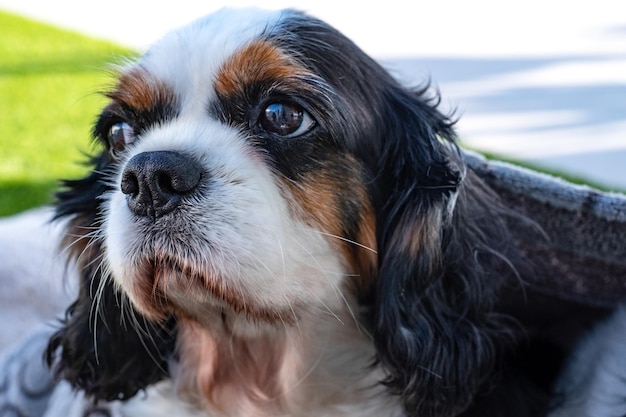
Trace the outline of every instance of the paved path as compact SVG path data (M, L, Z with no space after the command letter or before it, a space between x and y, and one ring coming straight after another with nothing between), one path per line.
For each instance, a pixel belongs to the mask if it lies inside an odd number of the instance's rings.
M392 0L361 6L356 11L354 2L300 0L214 1L179 0L167 3L109 0L105 6L71 0L0 0L0 8L12 11L134 47L141 51L166 31L227 4L238 6L256 3L264 7L295 7L310 12L336 26L374 56L381 60L408 83L419 83L429 78L441 89L445 104L462 116L458 126L465 145L584 176L607 185L626 189L626 14L620 0L595 0L591 2L573 2L565 0L527 0L514 7L508 2L493 0L441 0L436 2Z

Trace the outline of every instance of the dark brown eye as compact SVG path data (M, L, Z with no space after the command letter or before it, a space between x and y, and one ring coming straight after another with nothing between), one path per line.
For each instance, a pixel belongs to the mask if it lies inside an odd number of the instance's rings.
M127 145L133 143L135 139L133 131L129 124L123 122L119 122L114 124L110 127L107 135L107 139L109 143L112 150L118 152L124 150Z
M266 106L261 115L259 121L261 128L268 132L284 137L290 138L299 136L309 131L316 123L309 114L298 104L291 102L273 102Z

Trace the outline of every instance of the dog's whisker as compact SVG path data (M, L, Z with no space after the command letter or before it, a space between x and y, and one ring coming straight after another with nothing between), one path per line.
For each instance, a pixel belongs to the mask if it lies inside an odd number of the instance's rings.
M103 308L102 301L103 294L105 291L106 283L107 279L105 274L101 273L101 278L98 283L98 286L95 290L90 311L90 324L92 327L94 354L96 363L99 363L99 356L98 351L99 347L98 338L98 330L99 328L98 323L99 319L108 330L108 325L106 321L105 312L107 311ZM96 272L102 268L103 263L101 262L96 268ZM93 291L92 287L89 292ZM93 285L93 280L90 284Z
M66 256L70 252L73 247L81 243L84 239L92 240L100 236L101 232L99 227L96 226L91 228L84 227L80 227L80 229L87 230L92 230L89 232L84 234L70 233L64 233L65 240L69 240L66 238L72 238L70 243L61 248L58 256Z
M301 226L301 228L309 232L311 232L342 241L349 244L366 250L376 254L377 250L354 240L330 233L319 230L314 228Z
M293 318L293 322L297 330L300 339L302 339L304 334L302 330L298 316L290 300L288 298L285 300L287 304ZM288 328L285 324L281 316L281 320L286 329L289 329ZM290 334L290 332L287 333Z
M303 245L297 241L296 242L314 263L310 265L313 266L319 271L331 288L335 294L339 298L343 298L343 296L340 296L341 291L334 282L329 276L330 273L323 268L313 253L312 253ZM319 295L315 294L313 295L317 300L337 321L343 325L344 323L336 313L321 299ZM331 273L339 276L344 275L339 272L335 272Z
M140 342L145 349L153 363L165 374L169 371L164 368L159 359L155 354L159 352L158 344L154 337L154 332L150 332L150 328L156 326L160 326L160 324L153 323L149 323L145 317L142 317L140 321L135 310L127 303L128 308L127 309L128 313L131 318L133 325L133 329L138 333Z

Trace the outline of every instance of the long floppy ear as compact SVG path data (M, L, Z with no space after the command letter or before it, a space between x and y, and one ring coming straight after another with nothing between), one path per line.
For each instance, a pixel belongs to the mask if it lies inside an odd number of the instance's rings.
M175 335L175 324L173 320L158 324L149 322L127 302L116 292L112 282L104 277L101 265L103 255L96 231L102 195L106 190L105 178L109 162L104 155L94 160L95 168L91 175L81 180L65 182L67 190L58 194L57 217L71 217L68 228L66 245L79 270L80 278L80 288L78 298L68 309L61 328L51 337L46 353L47 362L55 371L58 376L67 380L76 388L82 390L95 400L129 399L140 390L166 377L167 373L167 357L174 351Z
M377 181L377 230L379 269L375 299L374 328L378 359L388 372L386 383L392 392L402 397L408 414L423 416L453 416L467 408L490 369L495 357L492 346L492 335L495 324L491 312L493 281L497 277L483 276L481 261L485 263L490 251L484 227L499 227L493 218L478 218L489 209L470 210L475 203L473 195L468 194L462 159L456 147L452 123L437 110L435 101L425 98L426 89L411 93L399 87L388 93L388 114L384 115L387 128Z

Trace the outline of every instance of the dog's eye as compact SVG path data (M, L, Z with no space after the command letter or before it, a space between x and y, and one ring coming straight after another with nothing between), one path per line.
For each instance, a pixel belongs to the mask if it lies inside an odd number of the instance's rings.
M259 121L261 128L268 132L287 138L296 137L306 133L314 127L316 122L302 106L292 102L273 102L266 106L261 115Z
M128 124L123 122L119 122L111 125L107 134L107 138L112 150L115 151L120 151L124 150L127 145L133 143L135 139L132 127Z

